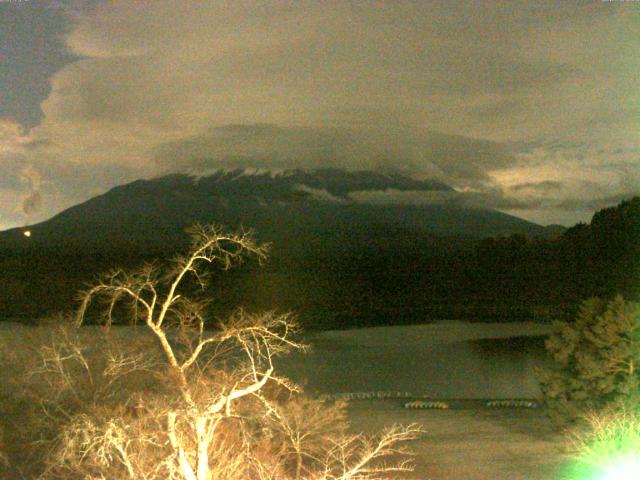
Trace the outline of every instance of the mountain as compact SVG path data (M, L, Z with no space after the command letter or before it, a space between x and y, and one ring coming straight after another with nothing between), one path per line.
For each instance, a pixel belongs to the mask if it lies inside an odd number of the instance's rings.
M497 305L508 299L516 300L522 308L536 307L539 317L573 319L582 301L594 297L611 299L618 295L634 302L640 297L640 196L634 196L616 205L595 212L590 223L580 223L547 240L532 239L517 235L506 237L484 239L476 244L473 254L466 263L467 281L475 286L474 293L488 305Z
M336 169L271 171L257 170L221 170L207 176L172 175L149 180L140 180L114 188L106 193L63 211L49 220L29 227L31 234L28 242L51 246L69 245L96 248L129 246L133 248L148 248L155 244L182 237L184 228L196 222L222 224L232 228L242 226L255 229L262 238L273 241L294 236L317 236L330 239L341 232L350 237L366 236L374 230L399 230L405 233L412 231L440 236L458 236L477 238L503 234L520 233L532 236L546 236L545 228L518 218L494 210L469 208L456 201L456 191L446 185L432 180L416 180L400 175L386 175L365 171L350 172ZM23 228L0 232L0 246L24 244ZM412 194L417 199L413 204L407 194Z
M552 224L545 226L545 234L541 237L551 239L557 238L563 235L567 231L567 227L557 224Z
M217 223L230 228L253 228L261 241L272 242L270 266L260 271L247 267L223 281L227 288L214 293L228 303L241 302L263 308L276 307L300 312L306 323L321 321L328 325L411 322L422 321L431 293L444 301L459 288L451 281L434 283L432 275L449 276L457 267L458 252L475 239L513 233L543 237L549 232L543 227L494 210L465 207L452 187L432 180L415 180L398 174L386 175L372 171L318 170L220 170L205 176L173 175L125 184L66 210L47 221L29 227L31 236L25 237L23 228L0 232L0 249L6 270L17 272L3 281L8 297L3 307L12 313L39 312L37 308L19 310L21 294L27 303L38 297L41 304L49 302L34 284L40 282L42 289L55 292L59 304L95 272L116 264L132 265L157 256L169 256L186 245L185 228L195 223Z

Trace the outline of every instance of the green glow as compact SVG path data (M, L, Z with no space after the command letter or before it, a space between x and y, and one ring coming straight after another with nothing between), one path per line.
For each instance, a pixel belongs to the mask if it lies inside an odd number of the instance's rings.
M636 480L640 479L640 453L636 455L630 455L613 459L603 464L597 465L580 462L575 463L570 469L567 475L562 476L562 480Z
M640 479L640 411L638 407L639 403L634 396L634 400L628 402L626 406L618 407L587 417L588 429L574 437L574 445L575 449L574 460L568 467L567 475L560 476L562 480L635 480Z
M618 461L614 462L610 465L605 467L603 475L599 478L603 480L627 480L638 479L640 476L640 457L634 456L632 457L628 457Z

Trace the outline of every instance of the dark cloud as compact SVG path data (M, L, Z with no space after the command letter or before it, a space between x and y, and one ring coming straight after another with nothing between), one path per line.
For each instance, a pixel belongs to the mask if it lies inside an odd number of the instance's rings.
M640 196L640 187L634 192L624 193L613 195L597 196L596 198L584 199L568 199L562 200L555 204L554 207L570 212L577 210L586 210L591 212L595 211L618 204L623 201L628 200L636 196Z
M528 182L517 184L511 187L512 190L516 192L527 190L534 191L542 193L551 192L556 192L564 187L564 184L560 181L556 181L546 180L548 181L534 182Z
M30 193L27 198L23 201L22 206L23 212L28 218L37 213L40 209L42 205L42 196L39 191L35 191Z
M508 149L494 142L477 140L434 132L390 127L344 128L279 127L272 125L240 125L209 129L207 133L181 141L164 144L156 149L155 160L159 167L166 171L184 170L197 172L209 169L226 168L309 168L332 167L351 169L378 169L402 172L456 183L461 181L470 182L487 180L487 170L509 167L515 162Z
M456 205L462 207L484 209L513 210L524 210L540 204L538 203L529 203L516 197L511 196L499 189L489 189L482 191L404 191L389 189L374 191L357 191L349 193L349 198L359 203L363 203L383 205L389 204L396 205L424 205L437 204Z
M66 52L60 35L68 23L64 13L53 7L50 1L2 1L0 7L0 74L0 117L11 118L28 127L36 126L43 115L39 104L50 92L49 77L74 58Z
M418 205L441 204L455 204L462 205L464 201L464 193L453 191L419 191L390 189L382 190L354 191L349 193L349 198L358 203L363 203L377 205Z

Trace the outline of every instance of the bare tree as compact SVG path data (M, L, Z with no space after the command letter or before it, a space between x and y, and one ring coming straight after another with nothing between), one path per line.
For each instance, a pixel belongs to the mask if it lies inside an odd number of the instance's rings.
M301 387L275 373L274 357L306 347L297 339L298 325L290 315L271 312L253 314L239 309L213 331L205 329L207 302L187 295L184 282L193 280L204 289L208 278L203 266L217 264L226 269L250 255L264 261L268 248L257 244L250 233L227 234L215 226L196 226L191 230L193 241L188 255L177 257L167 269L152 263L132 272L117 270L101 277L97 283L83 294L75 325L81 325L93 300L105 300L104 325L111 326L116 311L124 304L133 322L144 324L155 339L163 362L156 361L151 354L111 349L98 372L94 372L84 349L68 337L64 342L42 350L39 373L57 379L56 391L65 392L80 403L87 400L74 375L88 377L88 383L101 385L92 389L92 408L79 413L64 412L66 421L52 451L43 478L106 478L203 480L220 479L308 479L320 480L375 479L410 470L410 464L403 460L394 464L380 464L379 459L404 452L397 444L415 437L420 431L415 426L391 428L375 439L346 434L342 407L300 397ZM107 393L119 381L118 389L126 389L127 377L142 372L156 379L150 390L128 391L126 402ZM75 375L69 368L72 362L76 368Z

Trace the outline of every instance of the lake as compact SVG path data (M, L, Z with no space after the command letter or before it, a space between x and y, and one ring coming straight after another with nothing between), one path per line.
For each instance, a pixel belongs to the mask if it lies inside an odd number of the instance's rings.
M478 399L497 398L534 398L539 396L539 388L533 369L548 362L545 356L544 339L551 329L551 325L528 322L506 323L474 323L462 321L439 321L424 325L384 327L321 332L307 335L313 349L308 354L295 354L277 361L276 368L279 372L306 384L306 390L317 394L330 393L377 391L395 391L436 398Z
M308 393L331 393L381 391L407 392L415 396L458 399L517 398L535 398L540 393L533 367L545 364L544 340L552 325L529 322L499 323L482 323L459 321L440 321L423 325L380 327L310 333L305 336L313 350L304 354L299 353L276 359L276 371L304 384ZM0 336L7 345L19 345L25 342L27 333L37 336L42 335L41 342L47 338L46 329L41 330L12 323L0 322ZM114 328L114 334L126 336L132 334L128 327ZM97 327L86 327L81 330L87 334L95 334ZM139 328L138 334L149 335L145 328Z

